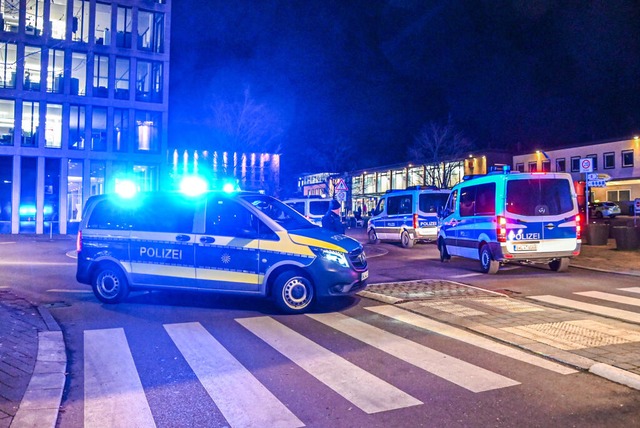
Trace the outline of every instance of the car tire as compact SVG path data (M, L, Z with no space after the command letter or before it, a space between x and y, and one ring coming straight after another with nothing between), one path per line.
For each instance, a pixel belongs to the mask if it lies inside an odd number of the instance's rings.
M483 273L491 274L495 274L499 271L500 264L498 261L494 260L493 256L488 245L486 244L481 247L480 252L480 257L481 269Z
M307 278L295 271L285 271L277 276L274 283L274 296L276 304L283 312L291 314L304 312L310 308L314 300L314 290L312 284Z
M415 241L411 237L407 231L403 231L401 234L401 244L403 248L412 248L414 245Z
M369 243L373 244L377 244L380 242L377 236L376 230L372 228L368 230L368 237Z
M596 211L595 214L595 218L601 218L599 219L603 218L603 213L600 211Z
M570 260L567 256L562 258L553 260L548 264L551 270L557 272L563 272L567 271L570 264Z
M93 277L92 288L95 295L101 302L108 304L115 304L125 300L129 293L129 288L126 277L119 267L112 263L107 263L99 266Z
M440 255L440 261L443 262L449 261L451 258L450 254L449 254L445 243L444 238L440 237L438 241L438 247Z

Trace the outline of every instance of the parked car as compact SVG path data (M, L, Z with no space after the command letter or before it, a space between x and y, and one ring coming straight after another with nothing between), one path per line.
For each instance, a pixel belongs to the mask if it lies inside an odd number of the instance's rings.
M617 204L613 202L606 201L604 202L597 202L589 204L590 211L590 215L596 218L601 218L605 217L614 218L616 216L621 214L621 209Z

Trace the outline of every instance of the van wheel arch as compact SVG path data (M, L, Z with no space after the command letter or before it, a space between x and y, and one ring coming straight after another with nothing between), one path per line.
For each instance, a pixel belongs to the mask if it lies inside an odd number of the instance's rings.
M486 243L482 243L479 249L479 255L482 273L492 274L496 274L498 272L500 265L499 261L495 260L492 252L489 245Z
M115 263L108 261L97 264L92 273L92 279L91 283L94 294L102 303L113 304L123 301L129 295L129 285L125 274L122 268Z

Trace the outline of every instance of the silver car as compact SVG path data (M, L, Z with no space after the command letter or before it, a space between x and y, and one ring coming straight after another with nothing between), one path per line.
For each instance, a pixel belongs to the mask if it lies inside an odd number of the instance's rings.
M589 204L590 210L590 214L596 218L601 218L605 217L614 218L616 216L621 214L621 209L617 204L613 202L606 201L604 202L597 202Z

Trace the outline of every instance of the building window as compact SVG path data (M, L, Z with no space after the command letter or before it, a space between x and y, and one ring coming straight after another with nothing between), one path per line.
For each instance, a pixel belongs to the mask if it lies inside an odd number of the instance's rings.
M571 157L571 172L579 172L580 170L580 157Z
M96 4L95 27L94 35L95 43L99 45L111 45L111 33L110 29L111 25L111 5L97 2Z
M44 6L45 0L30 0L27 2L26 15L26 24L25 33L28 35L38 36L42 35L42 33L44 22Z
M529 162L528 165L528 171L531 172L537 172L537 162Z
M550 160L543 160L542 163L542 172L549 172L551 171L551 167L550 164L551 164Z
M137 45L140 50L150 51L158 53L162 53L164 50L164 14L150 11L139 10L138 17L138 41Z
M157 166L147 165L133 165L133 177L136 184L138 188L142 191L150 191L157 190L158 186L158 180L159 172Z
M85 107L77 105L70 105L69 126L69 149L76 150L84 150L85 132Z
M89 39L90 9L90 0L73 0L73 7L72 29L73 37L73 41L88 43Z
M36 175L38 161L36 157L32 157L22 156L20 168L20 204L19 208L20 222L19 233L35 233L36 209L36 201L37 173Z
M15 124L15 100L10 100L0 99L0 145L13 145L13 141Z
M2 12L3 14L4 25L2 27L3 31L9 32L18 33L19 25L19 12L20 0L5 0L1 2L3 6Z
M105 178L105 166L104 162L100 161L93 161L93 159L90 163L90 175L91 185L90 196L103 194L105 190L104 188Z
M38 47L25 46L24 65L24 75L23 86L25 90L34 91L39 91L40 89L41 53L42 49Z
M56 104L46 104L45 127L45 147L50 148L61 148L62 134L62 105Z
M560 159L556 159L556 171L559 172L565 172L566 170L566 162L565 158L558 158Z
M69 159L67 169L68 167L67 200L67 209L68 221L79 221L81 218L83 194L83 159Z
M524 172L524 163L516 163L516 165L515 170L520 172Z
M94 55L94 65L93 96L98 97L106 98L108 95L108 85L109 63L109 57L102 55Z
M92 114L91 130L92 134L91 139L91 150L96 151L107 151L107 109L104 107L93 107Z
M27 147L38 147L39 115L39 102L23 101L22 110L22 122L21 126L22 136L22 140L21 145Z
M633 150L625 150L621 152L622 162L622 167L633 167L634 165L634 154Z
M135 119L136 121L136 150L140 151L157 152L160 148L161 112L136 111Z
M16 59L17 45L12 43L0 43L0 68L1 66L0 75L0 88L16 88Z
M115 151L122 152L128 151L129 131L129 110L116 108L114 110L114 115L112 131L112 137Z
M86 78L87 74L86 71L87 55L84 53L72 52L72 63L71 76L70 91L71 95L79 95L84 96L86 93Z
M132 32L132 9L129 7L121 7L119 6L117 10L117 23L116 46L118 47L131 48Z
M66 33L67 2L67 0L55 0L50 3L50 11L51 33L51 38L61 40L65 39Z
M60 158L50 158L45 158L44 191L44 227L46 231L51 231L54 233L59 233L59 211L60 187L61 167L62 163Z
M115 79L115 95L114 95L116 99L129 99L130 60L127 58L116 58Z
M615 153L613 152L608 152L603 154L603 159L604 169L611 169L615 168Z
M62 50L50 49L48 57L47 82L47 91L55 93L64 93L64 51Z
M163 82L162 63L159 62L137 61L136 88L136 101L162 102L163 92Z

